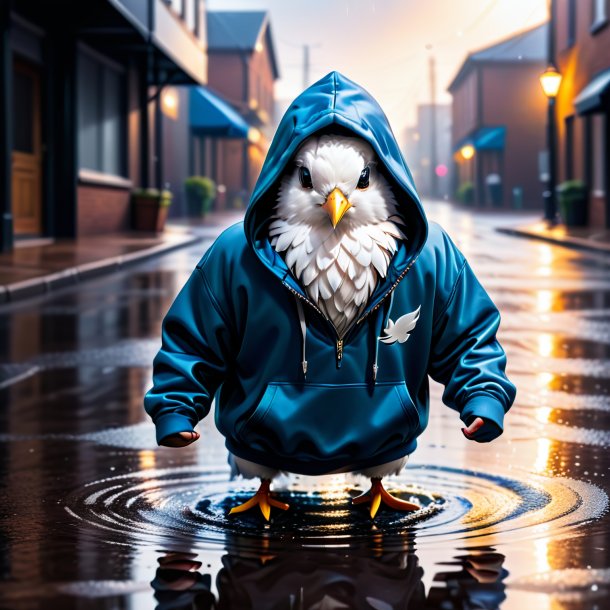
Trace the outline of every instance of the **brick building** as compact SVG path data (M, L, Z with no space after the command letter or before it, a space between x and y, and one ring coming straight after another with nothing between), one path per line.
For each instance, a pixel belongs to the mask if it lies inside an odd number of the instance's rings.
M563 77L556 102L558 135L558 182L573 179L581 179L588 187L588 221L590 225L610 229L610 51L609 0L554 0L555 62Z
M201 173L212 177L219 187L218 207L236 207L245 206L262 167L271 135L274 100L274 82L279 76L269 15L264 11L207 11L208 50L209 63L208 74L208 86L210 91L218 94L236 110L249 126L247 137L237 134L231 137L204 137L200 145Z
M452 96L452 142L455 165L455 189L467 182L474 186L474 204L479 206L542 208L542 188L541 177L546 172L545 133L547 101L540 86L539 77L546 66L546 57L548 26L543 24L469 55L460 68L448 89Z
M41 237L75 237L129 229L130 190L135 186L163 186L163 139L161 119L164 85L202 84L206 81L205 16L203 0L113 0L40 2L36 0L0 0L0 150L0 249L11 249L14 238Z

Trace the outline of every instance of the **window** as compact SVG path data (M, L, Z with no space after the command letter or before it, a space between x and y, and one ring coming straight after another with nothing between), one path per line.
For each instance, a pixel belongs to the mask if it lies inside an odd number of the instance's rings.
M608 21L607 12L607 4L608 0L592 0L592 9L591 32L595 33L606 25Z
M574 115L565 118L565 176L566 180L570 180L574 178Z
M606 115L602 114L594 114L591 121L592 157L592 191L595 196L603 196L606 190L605 179L606 157L605 135L606 121Z
M567 48L574 46L576 39L576 19L577 15L576 6L576 0L568 0L567 7L568 11L567 16Z
M125 175L124 101L125 97L125 88L121 72L90 54L81 50L78 59L78 162L80 169L87 169L118 176Z

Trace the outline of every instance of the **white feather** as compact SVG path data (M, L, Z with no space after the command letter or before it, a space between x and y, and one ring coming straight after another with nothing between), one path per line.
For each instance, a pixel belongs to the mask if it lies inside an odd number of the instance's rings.
M297 153L295 160L297 166L306 166L310 171L314 188L308 189L301 186L296 168L285 176L279 189L278 200L269 229L270 242L278 252L282 252L288 266L302 283L309 296L333 323L339 335L343 335L358 315L362 312L380 277L385 277L392 256L396 250L396 239L404 239L404 234L395 222L402 223L391 188L375 167L375 156L370 146L362 139L337 136L313 136L304 143ZM322 204L333 188L340 188L352 206L334 229ZM367 189L356 189L362 168L370 166L370 183Z

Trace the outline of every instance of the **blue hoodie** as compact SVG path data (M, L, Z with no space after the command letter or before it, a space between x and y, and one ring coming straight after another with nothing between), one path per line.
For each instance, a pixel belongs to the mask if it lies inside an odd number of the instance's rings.
M429 409L428 375L446 386L442 401L457 412L466 424L479 415L487 422L474 439L487 442L502 433L504 415L514 401L515 389L505 376L505 354L495 337L501 316L462 255L439 225L427 222L411 176L383 111L366 90L334 71L304 91L290 106L278 127L243 221L224 231L201 259L164 319L161 348L154 361L153 386L145 396L145 408L156 425L158 443L171 434L191 430L209 412L212 400L216 397L215 422L232 454L269 467L310 475L376 466L412 453L417 439L427 426ZM407 228L407 237L393 257L386 277L380 280L363 314L340 341L330 321L322 314L269 243L267 231L281 178L303 140L317 133L353 134L366 140L377 153L380 168L391 185ZM419 317L406 342L385 343L379 340L388 324L419 308Z

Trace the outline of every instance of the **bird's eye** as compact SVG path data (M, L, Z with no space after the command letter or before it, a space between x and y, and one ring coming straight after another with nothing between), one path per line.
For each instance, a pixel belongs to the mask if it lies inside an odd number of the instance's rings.
M305 167L301 166L299 169L299 175L300 183L302 187L308 189L312 189L313 185L311 175L309 170Z
M367 165L363 170L360 175L359 180L357 186L358 189L366 189L369 185L370 169Z

